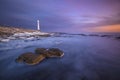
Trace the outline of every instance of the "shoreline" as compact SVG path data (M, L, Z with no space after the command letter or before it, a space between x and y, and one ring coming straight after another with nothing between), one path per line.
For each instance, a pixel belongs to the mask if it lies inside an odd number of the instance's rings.
M37 30L24 29L20 28L8 27L0 27L0 42L7 42L11 40L20 39L29 39L29 40L34 38L47 37L51 36L52 34L51 33L41 32Z
M64 36L65 38L65 35L74 35L85 36L83 37L87 36L88 38L88 36L95 37L101 37L112 38L118 40L120 40L120 35L108 34L94 34L96 33L92 34L75 34L63 33L59 32L55 33L56 32L52 33L41 32L37 30L23 29L23 28L9 27L3 27L5 26L1 27L0 25L0 42L9 42L10 40L14 40L18 39L23 40L29 40L40 39L42 37L51 37L52 36L57 37Z

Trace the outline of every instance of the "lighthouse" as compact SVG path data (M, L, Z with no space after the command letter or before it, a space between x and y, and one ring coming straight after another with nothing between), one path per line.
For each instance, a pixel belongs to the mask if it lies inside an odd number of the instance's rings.
M40 30L40 24L38 19L37 21L37 30L41 31Z

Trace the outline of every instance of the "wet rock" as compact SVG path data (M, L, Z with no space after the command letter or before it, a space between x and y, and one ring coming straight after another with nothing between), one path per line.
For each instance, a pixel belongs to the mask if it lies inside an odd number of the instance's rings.
M47 49L45 48L36 48L35 51L36 54L42 54L46 53Z
M47 52L46 57L62 57L64 55L63 51L59 50L61 49L55 48L51 48L48 50L48 54Z
M83 36L88 36L85 34L77 34Z
M27 59L32 56L33 56L33 53L31 52L26 52L28 53L24 53L17 58L16 61L17 62L23 62L27 60L25 59Z
M120 40L120 37L116 37L117 40Z
M62 57L64 55L63 51L59 50L61 49L56 48L52 48L48 49L44 48L37 48L36 50L35 48L35 53L37 54L35 54L31 52L27 52L19 56L16 60L16 62L22 63L22 62L32 65L37 64L42 61L46 58L55 57Z
M48 49L44 48L37 48L35 51L36 54L43 54L47 57L62 57L64 55L63 51L59 50L61 49L56 48L52 48Z
M100 36L96 34L95 34L91 34L88 36Z
M101 35L101 37L113 37L110 35Z
M37 64L43 60L44 60L46 56L43 54L39 55L31 53L33 52L28 52L26 53L25 53L19 56L16 60L16 62L22 63L20 62L22 62L32 65Z

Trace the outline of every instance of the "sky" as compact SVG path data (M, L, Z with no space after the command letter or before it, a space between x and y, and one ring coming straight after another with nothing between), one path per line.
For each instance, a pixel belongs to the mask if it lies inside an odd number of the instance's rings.
M72 33L91 32L120 32L120 0L0 0L0 25L12 26L24 28L33 29L37 29L37 20L39 19L40 21L41 31L46 32L65 32Z

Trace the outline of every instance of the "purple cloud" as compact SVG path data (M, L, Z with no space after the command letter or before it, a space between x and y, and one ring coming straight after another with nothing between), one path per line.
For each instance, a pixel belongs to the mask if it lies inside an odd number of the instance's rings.
M102 25L116 24L120 24L120 2L119 0L80 0L31 0L33 1L27 0L22 0L18 1L14 0L0 0L0 11L1 9L0 18L0 24L3 25L18 26L27 28L36 29L36 20L39 19L40 19L40 21L42 28L43 31L53 32L62 31L67 32L71 32L71 30L75 33L78 27L81 31L81 29L86 27L94 27Z

